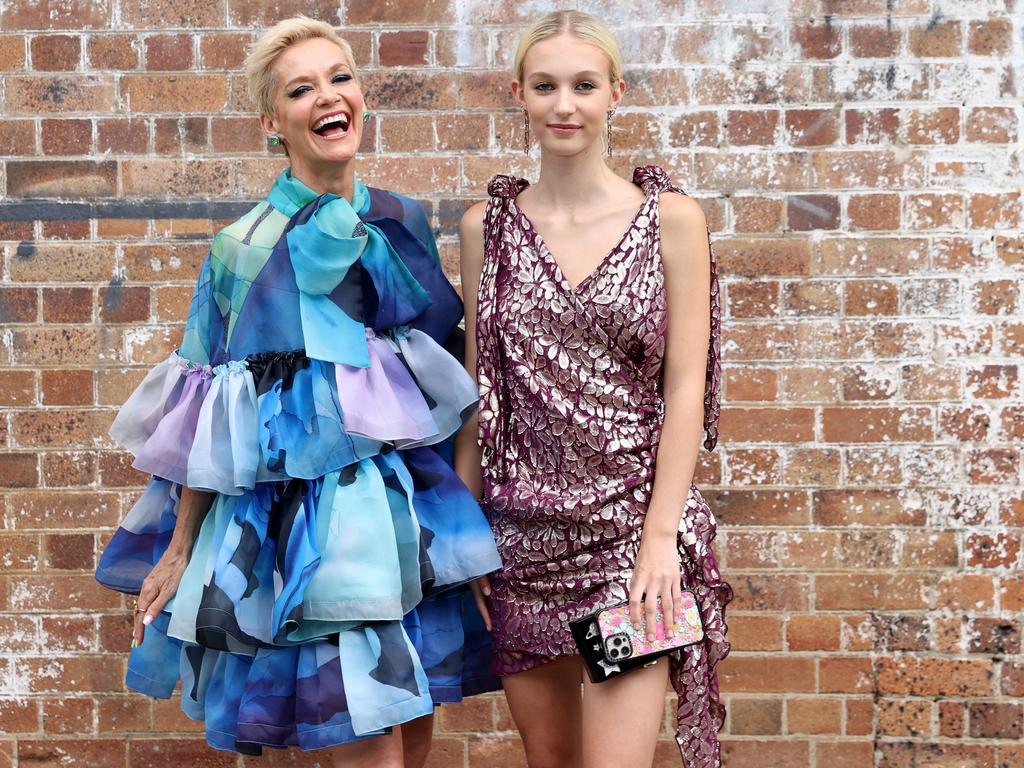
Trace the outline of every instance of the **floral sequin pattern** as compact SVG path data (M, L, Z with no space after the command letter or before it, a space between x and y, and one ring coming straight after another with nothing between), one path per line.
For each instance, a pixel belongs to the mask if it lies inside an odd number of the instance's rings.
M654 478L655 459L664 413L660 384L665 352L667 309L659 230L659 192L679 191L660 167L637 168L633 178L646 197L621 238L590 275L572 287L532 224L516 205L516 197L529 183L510 176L496 176L489 185L490 200L485 221L485 255L479 290L477 328L480 439L483 447L484 502L505 568L492 579L493 636L499 675L524 671L557 657L576 654L568 623L626 598ZM692 487L680 525L679 546L684 585L695 593L705 626L705 640L672 658L671 678L679 695L677 739L686 768L709 768L721 765L717 733L724 719L714 670L729 651L723 612L732 592L719 573L712 546L716 520L696 487ZM712 256L711 327L705 394L705 446L711 450L717 440L718 405L721 382L719 359L720 305L716 265Z

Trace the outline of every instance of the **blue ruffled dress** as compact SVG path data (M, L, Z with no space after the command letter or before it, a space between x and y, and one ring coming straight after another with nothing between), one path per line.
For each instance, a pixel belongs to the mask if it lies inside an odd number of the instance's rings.
M431 713L433 705L496 688L488 636L469 597L465 582L501 567L489 527L474 499L451 469L451 438L477 406L476 386L444 345L456 346L462 304L441 270L434 241L421 207L409 198L356 183L354 201L313 191L284 172L266 200L218 234L200 273L181 348L151 371L119 412L110 434L136 456L133 466L154 476L104 551L95 574L100 584L134 594L171 541L182 486L216 492L176 594L146 632L144 642L130 654L127 687L154 697L168 698L181 679L181 707L190 718L204 720L210 746L255 755L264 747L325 748L388 732L391 726Z

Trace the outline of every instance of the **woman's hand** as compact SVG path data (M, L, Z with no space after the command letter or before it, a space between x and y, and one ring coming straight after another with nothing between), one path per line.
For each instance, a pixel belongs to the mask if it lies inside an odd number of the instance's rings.
M135 608L133 619L133 631L132 648L142 643L145 629L159 613L176 592L180 581L188 563L188 556L167 550L143 582Z
M646 634L649 641L664 638L656 636L656 613L659 600L662 608L665 629L671 636L676 620L676 609L681 597L681 569L675 535L657 535L649 538L645 536L641 542L630 587L629 602L630 621L635 628L640 628L642 616L646 623Z
M477 609L481 616L488 632L492 631L492 625L488 609L485 598L491 594L491 588L489 578L485 575L478 578L469 583Z

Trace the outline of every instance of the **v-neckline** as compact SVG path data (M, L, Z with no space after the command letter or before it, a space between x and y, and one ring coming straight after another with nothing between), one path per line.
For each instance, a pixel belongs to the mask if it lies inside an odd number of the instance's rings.
M579 294L619 251L621 246L635 227L641 215L648 204L651 196L645 192L645 197L631 218L623 233L590 272L581 279L575 286L568 280L557 259L529 217L518 204L518 194L510 199L516 213L521 218L537 246L538 251L544 256L556 272L558 279L571 294Z

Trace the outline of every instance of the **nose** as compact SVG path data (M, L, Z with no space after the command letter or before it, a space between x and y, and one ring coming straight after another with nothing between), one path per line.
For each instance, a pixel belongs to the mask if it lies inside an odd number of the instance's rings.
M572 114L575 110L573 101L571 91L564 89L560 89L558 97L555 106L555 113L560 116L567 116Z
M337 93L331 88L320 89L317 99L317 104L321 106L335 103L341 99L341 95Z

